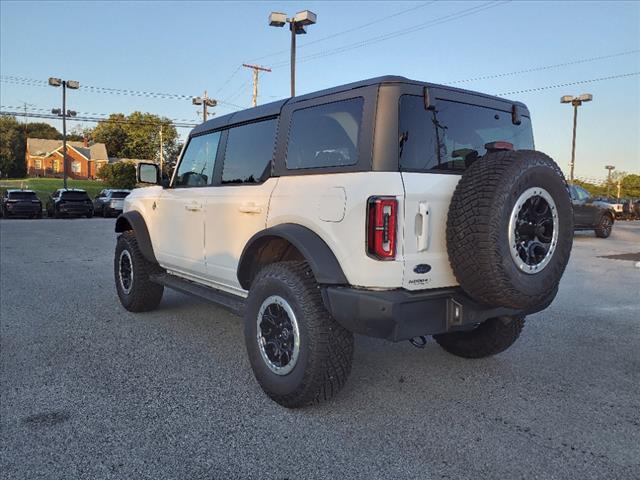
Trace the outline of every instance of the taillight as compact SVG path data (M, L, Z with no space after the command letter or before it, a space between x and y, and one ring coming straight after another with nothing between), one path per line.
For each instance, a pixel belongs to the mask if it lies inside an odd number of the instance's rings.
M397 226L397 200L393 197L370 197L368 203L367 245L369 255L373 256L381 260L391 260L395 258L396 252Z

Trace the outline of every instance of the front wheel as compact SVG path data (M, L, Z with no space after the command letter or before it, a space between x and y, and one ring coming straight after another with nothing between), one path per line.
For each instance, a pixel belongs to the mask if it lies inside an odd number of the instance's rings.
M433 335L436 342L446 351L457 356L467 358L481 358L491 356L503 352L517 340L524 326L525 316L503 316L489 319L472 330Z
M594 230L597 237L602 238L608 238L611 234L614 221L610 215L606 214L601 217L601 218Z
M141 312L154 310L159 304L162 298L164 287L150 280L150 274L161 272L161 268L145 258L139 248L135 235L133 231L126 231L118 237L114 259L114 272L117 294L123 306L131 312Z
M312 271L306 262L280 262L266 266L260 271L251 285L245 317L245 342L249 358L255 377L266 394L279 404L288 408L301 407L330 399L344 386L351 369L354 344L353 334L345 329L334 320L324 307L319 290Z

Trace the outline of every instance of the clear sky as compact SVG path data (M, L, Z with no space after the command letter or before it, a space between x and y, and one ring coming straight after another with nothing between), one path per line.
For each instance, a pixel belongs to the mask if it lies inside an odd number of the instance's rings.
M318 14L318 23L308 28L308 35L298 37L297 94L380 75L390 74L439 83L500 74L633 51L633 53L519 74L455 84L462 87L489 93L517 92L541 87L640 72L640 2L591 1L587 2L388 1L382 2L303 2L299 1L223 2L150 1L142 2L25 2L1 1L0 6L0 60L2 109L30 103L29 110L59 107L60 90L40 85L8 83L6 75L42 80L52 76L80 81L80 85L199 96L206 89L211 97L243 107L250 106L251 72L238 66L245 61L273 67L273 72L260 75L260 104L289 96L289 30L268 27L267 17L270 10L292 14L306 8ZM537 148L553 156L565 171L571 154L572 107L558 103L561 95L592 93L595 100L579 108L576 177L603 178L605 164L615 164L618 170L640 173L640 75L615 79L507 95L526 103L531 111ZM80 90L69 92L69 108L81 112L104 114L140 110L197 123L197 109L186 99L163 99L100 93ZM213 109L220 115L238 109L227 103Z

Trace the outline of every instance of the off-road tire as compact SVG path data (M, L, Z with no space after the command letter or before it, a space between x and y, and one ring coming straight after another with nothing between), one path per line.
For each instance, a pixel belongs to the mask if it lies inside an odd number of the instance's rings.
M142 312L154 310L159 304L163 295L164 287L150 280L150 275L156 273L162 273L161 267L147 260L142 254L139 248L135 235L133 231L126 231L118 237L115 253L114 262L114 277L118 296L125 309L132 312ZM133 275L129 293L125 292L120 280L119 267L120 258L123 250L127 250L131 258Z
M560 169L553 160L544 154L536 151L521 150L517 151L502 151L487 154L467 168L456 188L450 206L447 223L447 247L450 264L457 279L464 291L476 301L488 305L522 309L531 308L544 303L555 293L570 256L573 239L573 213L567 184ZM535 274L522 271L511 256L509 237L511 214L520 195L532 187L545 189L555 203L558 221L557 242L546 266Z
M511 346L518 338L524 326L525 316L516 316L514 317L496 317L487 320L472 330L434 335L436 342L445 350L454 355L465 358L481 358L491 356L502 352Z
M594 230L595 234L599 238L608 238L611 234L614 223L613 217L606 213L601 216Z
M306 262L279 262L265 266L257 275L251 285L245 315L245 341L249 358L255 377L266 394L277 403L288 408L298 408L328 400L334 396L344 385L351 371L354 343L353 334L345 329L334 320L324 307L320 291L312 271ZM257 336L257 321L260 308L265 299L274 295L282 297L291 307L297 319L300 339L300 347L298 359L291 371L284 375L279 375L270 370L260 352Z

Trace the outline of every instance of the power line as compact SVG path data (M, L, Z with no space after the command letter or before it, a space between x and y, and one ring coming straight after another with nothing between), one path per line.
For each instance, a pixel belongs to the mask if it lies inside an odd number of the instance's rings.
M631 50L607 55L579 59L567 62L524 69L510 72L494 74L447 82L450 85L475 81L498 78L539 71L585 63L623 56L634 54L640 52L640 49Z
M85 85L81 85L79 90L95 93L99 93L119 95L134 96L163 99L190 100L195 98L191 95L172 93L154 92L137 90L123 89ZM48 86L47 81L9 75L1 75L0 80L3 83L16 84L30 86ZM245 108L238 105L222 100L218 100L218 102L236 108Z
M564 87L581 84L590 83L608 80L640 75L640 72L634 72L630 73L609 76L592 79L576 81L533 88L501 93L493 94L499 96L505 96L518 94L535 92L544 90L557 88Z
M510 2L512 0L496 1L487 2L481 5L457 11L431 20L427 22L422 23L374 37L332 49L311 54L301 58L298 63L305 62L338 54L384 41L413 33L422 30L463 18ZM275 63L272 68L280 68L289 65L287 61Z
M99 118L75 116L77 117L69 117L68 121L99 123L112 123L138 125L144 125L159 126L165 122L161 121L157 122L141 121L124 119L108 118ZM30 112L10 111L0 110L0 115L5 116L24 117L44 119L59 120L60 116L53 114ZM197 125L193 123L176 122L170 119L167 119L175 128L187 128L191 129Z
M395 13L369 22L346 30L337 32L331 35L319 38L312 41L306 42L298 47L298 49L302 48L328 40L332 40L337 37L363 29L399 16L425 7L437 2L437 0L433 0ZM251 62L256 61L271 57L289 53L290 49L285 49L265 55L252 59Z

